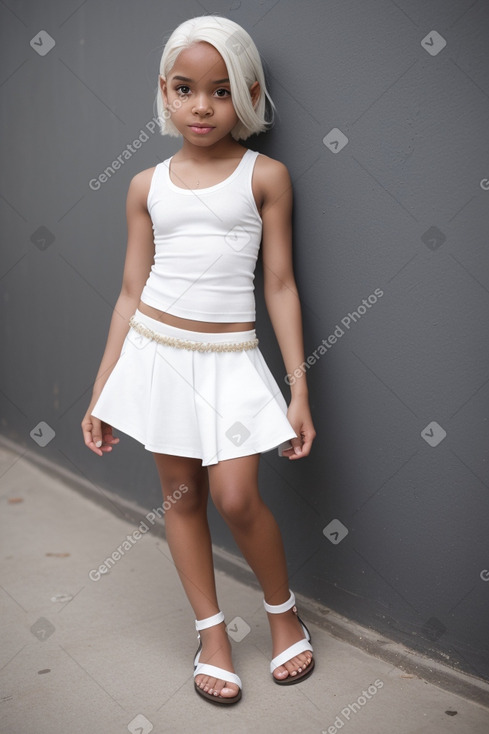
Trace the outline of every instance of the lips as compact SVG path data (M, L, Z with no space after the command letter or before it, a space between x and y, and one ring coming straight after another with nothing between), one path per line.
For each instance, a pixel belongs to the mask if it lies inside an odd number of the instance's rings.
M190 129L197 133L198 134L204 134L209 132L214 129L214 127L206 125L199 124L195 124L193 125L189 125Z

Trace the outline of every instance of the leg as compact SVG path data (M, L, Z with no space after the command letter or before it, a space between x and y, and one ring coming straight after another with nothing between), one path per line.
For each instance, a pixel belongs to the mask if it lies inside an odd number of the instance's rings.
M165 513L166 538L179 576L196 618L200 620L216 614L219 610L216 591L212 551L211 538L207 519L208 479L207 468L201 466L201 460L155 453L154 457L160 478L164 500L169 499L182 484L189 488ZM203 646L200 662L209 663L233 672L230 643L223 623L215 627L200 631ZM223 696L234 697L239 689L235 684L225 685L225 681L208 678L207 676L197 676L196 681L205 691L212 690Z
M260 582L267 602L274 605L284 603L289 597L289 584L284 550L280 530L272 514L261 498L258 487L258 478L259 454L223 461L208 467L209 471L210 493L216 507L227 523L241 551ZM281 614L268 614L273 642L272 658L305 636L295 614L290 610ZM290 675L297 675L312 659L312 654L308 651L297 656L274 671L274 676L280 680Z

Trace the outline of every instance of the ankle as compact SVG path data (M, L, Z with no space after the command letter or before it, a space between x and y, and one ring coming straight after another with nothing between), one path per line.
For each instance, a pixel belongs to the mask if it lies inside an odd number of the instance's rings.
M285 592L282 587L280 591L276 591L273 596L273 603L263 598L264 609L270 614L281 614L292 608L295 608L295 602L296 602L294 593L289 589ZM278 600L282 599L282 601Z
M203 646L211 645L213 648L218 649L225 647L230 647L229 639L227 633L225 623L223 622L206 629L200 631L200 639Z
M271 632L279 630L289 630L301 627L300 626L296 612L291 609L280 614L267 614L268 619Z
M223 621L205 629L200 630L198 633L202 639L211 637L216 636L221 636L226 630L226 626L225 621Z

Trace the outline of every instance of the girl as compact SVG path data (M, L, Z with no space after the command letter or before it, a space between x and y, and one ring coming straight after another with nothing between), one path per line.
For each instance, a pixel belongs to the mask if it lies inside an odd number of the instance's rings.
M254 271L261 243L266 304L288 374L304 361L300 303L293 273L291 249L291 181L285 165L238 143L272 125L274 108L266 88L262 66L256 46L245 30L225 17L205 16L185 21L169 37L161 57L157 105L162 134L182 136L182 146L176 154L131 179L127 199L128 242L121 292L114 309L105 350L82 427L85 445L101 457L120 441L113 434L113 427L135 438L153 453L165 499L183 484L186 488L165 515L166 537L182 583L196 617L199 645L194 661L194 686L199 695L218 704L239 702L243 685L234 671L224 619L217 600L207 509L208 492L263 588L273 647L270 669L275 682L284 686L304 679L314 668L309 632L296 613L294 593L290 592L281 533L257 486L260 453L279 446L283 455L294 461L308 455L315 433L310 413L305 375L293 383L289 408L257 345L255 330ZM272 119L265 118L267 99Z

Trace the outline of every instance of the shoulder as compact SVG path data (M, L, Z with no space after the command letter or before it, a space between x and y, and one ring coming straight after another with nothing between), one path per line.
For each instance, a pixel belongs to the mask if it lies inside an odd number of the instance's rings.
M253 190L260 209L268 202L277 200L278 195L282 198L282 203L285 203L284 195L287 191L292 198L292 183L288 169L283 163L264 154L260 153L256 158L253 177ZM290 200L287 205L291 206Z
M156 169L156 165L154 167L146 169L134 175L130 182L130 186L135 189L143 189L147 188L149 190L154 173Z
M256 175L260 178L267 179L271 178L276 181L282 181L290 180L290 176L287 167L283 163L264 154L260 153L259 154L256 159L255 166Z
M154 167L146 169L134 175L129 183L128 198L145 205L149 192L153 176L157 166Z
M277 191L282 192L287 189L292 189L292 183L288 169L285 164L264 154L260 153L257 157L255 162L254 179L260 191L264 198L277 193Z

